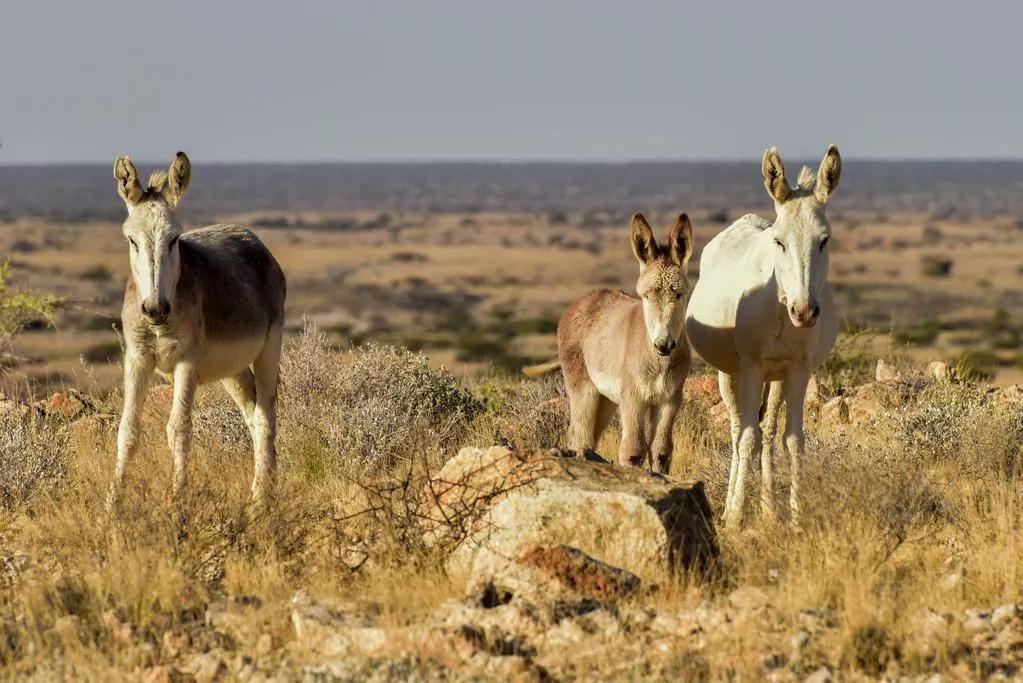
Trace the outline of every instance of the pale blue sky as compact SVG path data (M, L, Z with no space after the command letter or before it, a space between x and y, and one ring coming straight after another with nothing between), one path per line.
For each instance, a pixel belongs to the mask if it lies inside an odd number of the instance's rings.
M778 144L787 157L819 157L831 141L849 158L1023 158L1023 86L1021 50L1023 2L975 0L817 2L708 0L690 2L411 0L230 2L189 0L149 2L5 0L0 10L0 162L109 161L122 152L141 160L166 160L181 147L196 161L757 159L766 146Z

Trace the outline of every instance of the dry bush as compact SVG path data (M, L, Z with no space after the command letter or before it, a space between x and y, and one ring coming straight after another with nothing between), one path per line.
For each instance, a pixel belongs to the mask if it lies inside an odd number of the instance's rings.
M66 427L52 420L45 420L38 417L32 412L22 415L20 411L0 404L0 505L9 512L27 503L40 491L60 483L66 477L69 440Z
M568 424L568 410L566 394L560 375L549 375L538 379L522 380L492 379L478 387L476 392L483 402L484 410L473 426L471 441L480 445L501 444L520 449L553 448L563 444Z
M432 368L424 355L393 347L372 345L342 353L329 348L325 335L309 327L286 346L282 361L282 388L279 411L282 437L286 445L320 441L332 460L383 469L431 448L455 447L470 421L480 409L480 404L448 370Z

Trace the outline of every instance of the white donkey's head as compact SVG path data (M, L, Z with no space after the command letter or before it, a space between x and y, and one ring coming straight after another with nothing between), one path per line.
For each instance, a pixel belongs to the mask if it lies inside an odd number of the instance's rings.
M636 213L631 220L631 240L633 251L640 265L640 275L635 288L642 300L644 318L649 339L660 356L669 356L682 338L682 330L690 287L687 276L687 265L693 250L692 227L688 217L685 213L678 216L670 232L667 247L659 246L656 242L649 224L641 213Z
M841 173L841 160L837 146L830 145L816 175L808 167L803 167L795 188L790 188L777 147L765 151L762 164L765 186L775 203L777 217L771 229L775 246L775 261L774 272L778 288L779 302L785 306L791 321L795 327L811 327L816 324L820 311L820 296L827 282L829 263L827 244L830 238L830 226L824 212L824 207L830 195L837 187Z
M126 155L115 160L113 171L119 193L127 205L128 216L123 225L123 232L129 244L131 276L137 291L142 315L155 324L165 324L172 310L174 293L180 273L180 261L178 244L181 228L176 219L174 209L186 192L190 181L190 161L183 152L178 152L168 172L158 171L152 174L146 187L141 186L135 166Z

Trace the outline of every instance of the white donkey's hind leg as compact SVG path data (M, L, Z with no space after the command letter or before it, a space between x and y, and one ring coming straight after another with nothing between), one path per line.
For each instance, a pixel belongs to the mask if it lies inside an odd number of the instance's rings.
M141 415L155 363L152 357L140 355L129 349L125 356L124 369L124 399L117 440L117 456L114 475L107 498L106 506L108 513L114 508L123 479L128 459L136 453L139 437Z
M173 403L166 429L169 447L173 456L174 463L172 495L176 500L180 500L186 484L186 471L192 436L192 418L194 399L198 379L195 363L183 360L176 365L173 375Z
M254 476L252 484L252 499L257 502L266 502L273 486L276 469L276 407L279 379L279 367L281 352L282 330L279 326L269 331L265 345L253 365L256 394L256 402L253 414L254 452Z
M773 461L778 415L783 397L783 387L781 381L769 382L769 388L766 404L766 410L762 424L761 470L762 474L760 493L761 509L763 515L770 518L776 518L773 489Z
M732 498L734 494L736 477L739 462L738 449L738 444L740 421L740 416L737 395L737 388L735 380L728 373L718 372L719 389L722 400L728 410L730 420L731 442L732 448L728 486L726 495L725 510L730 509Z

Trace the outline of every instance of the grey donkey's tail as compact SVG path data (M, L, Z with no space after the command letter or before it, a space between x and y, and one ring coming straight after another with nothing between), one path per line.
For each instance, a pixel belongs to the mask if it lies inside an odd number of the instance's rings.
M526 376L533 377L538 377L558 370L561 366L561 361L556 359L545 363L525 367L521 370Z

